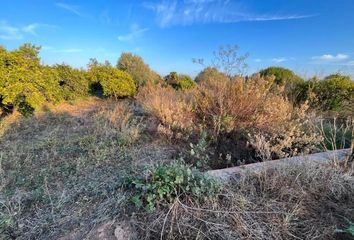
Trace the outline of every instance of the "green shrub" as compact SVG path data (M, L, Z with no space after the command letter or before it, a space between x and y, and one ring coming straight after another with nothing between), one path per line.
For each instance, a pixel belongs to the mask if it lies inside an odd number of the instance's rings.
M99 83L102 87L103 95L107 97L114 97L119 98L133 96L136 92L136 86L134 81L129 74L117 69L113 67L107 62L104 64L99 64L95 62L91 62L89 66L89 70L88 74L91 82L91 84L95 84Z
M281 67L270 67L260 71L261 76L264 77L274 76L275 78L275 83L278 85L285 85L291 83L302 82L303 80L292 71L289 69Z
M40 47L29 44L25 44L20 47L12 51L7 51L3 49L0 52L0 98L2 102L0 105L6 106L13 105L22 113L26 115L31 113L35 109L40 107L45 101L54 101L59 99L57 84L55 78L47 77L48 71L44 70L40 63L40 59L38 56Z
M336 74L328 76L323 80L317 81L317 82L314 88L314 92L316 96L316 99L314 105L319 109L323 111L335 111L337 112L349 110L354 111L352 110L354 99L354 82L349 76L345 76L340 74Z
M161 78L157 73L150 69L149 65L147 65L141 57L133 54L131 53L122 53L117 63L117 68L121 70L130 74L138 87L143 86L147 83L149 82L154 83L160 82Z
M193 88L195 84L191 77L187 75L178 75L177 72L171 72L169 75L165 76L165 82L173 87L174 89L179 90L185 90Z
M185 90L193 88L195 84L191 77L187 75L180 75L179 78L178 83L177 81L176 89Z
M283 86L285 89L285 93L288 98L294 102L299 103L301 100L304 93L302 92L306 90L305 88L304 90L304 80L289 69L281 67L270 67L260 71L260 75L263 77L269 77L273 76L274 78L274 84L278 86Z
M59 88L61 92L61 96L66 100L74 100L81 97L87 96L89 92L89 83L86 77L84 72L80 70L72 68L71 66L64 64L59 65L59 64L54 66L54 70L57 72L58 82Z
M215 197L221 190L221 185L218 181L194 168L192 168L180 161L175 161L175 162L164 164L160 164L148 170L145 176L128 178L126 182L126 186L133 187L135 191L135 195L132 199L136 206L139 207L145 206L147 210L152 211L158 206L164 202L173 202L176 198L185 196L186 195L202 199L209 199Z
M207 149L209 145L209 143L207 139L207 133L203 131L202 131L197 143L196 144L190 143L190 157L193 163L199 168L207 168L207 167L210 163L210 159Z

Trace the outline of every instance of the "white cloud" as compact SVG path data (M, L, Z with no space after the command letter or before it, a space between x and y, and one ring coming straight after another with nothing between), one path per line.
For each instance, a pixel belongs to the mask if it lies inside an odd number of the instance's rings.
M64 3L58 2L54 5L56 5L58 7L63 9L76 15L81 17L83 16L81 12L79 11L77 6Z
M256 58L258 59L254 59L254 61L260 63L258 62L262 62L262 59Z
M27 33L29 33L36 36L37 35L36 30L38 28L39 24L35 23L33 24L31 24L26 26L22 28L22 32L23 31Z
M288 61L288 59L283 57L279 57L281 58L273 58L270 60L277 63L281 63L287 61Z
M167 27L173 25L189 25L195 23L228 23L258 21L269 21L292 20L312 17L316 15L308 15L290 14L292 15L257 14L251 13L244 9L243 5L238 2L226 0L189 0L181 1L173 0L169 1L163 0L157 4L145 3L142 5L155 12L157 24L161 27Z
M36 36L38 36L37 31L41 28L55 28L56 26L54 25L38 23L34 23L26 25L27 26L19 27L13 26L8 23L5 21L0 21L0 39L11 40L21 39L23 38L25 34L30 34Z
M22 39L23 37L23 36L20 29L16 27L10 25L5 21L0 21L0 39L11 40L15 40Z
M118 36L118 40L124 42L129 42L133 41L138 38L142 36L142 35L150 29L146 28L141 28L136 24L132 24L130 28L130 32L127 34Z
M316 56L312 57L313 60L317 60L325 62L333 62L342 61L348 59L349 57L348 55L340 53L336 54L338 55L326 54L325 54L321 56Z

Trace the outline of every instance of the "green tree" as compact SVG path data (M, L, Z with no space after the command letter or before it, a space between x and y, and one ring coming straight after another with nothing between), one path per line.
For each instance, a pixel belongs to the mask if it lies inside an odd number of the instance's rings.
M143 86L148 82L156 83L161 81L161 77L148 66L140 56L132 54L133 53L122 53L117 63L117 68L121 70L130 74L138 87Z
M349 110L353 111L354 97L354 82L349 76L345 76L340 74L334 74L326 77L322 80L318 81L314 88L314 92L316 96L315 105L317 107L324 111L335 111L339 112L342 111Z
M37 108L47 101L56 101L59 97L56 91L57 90L57 85L53 77L48 77L46 69L43 72L43 68L40 63L39 53L40 47L29 44L25 44L20 47L12 51L6 51L3 47L0 53L0 97L2 106L13 106L24 115L30 114Z
M285 93L288 98L292 101L296 103L298 103L302 101L303 100L303 96L306 95L306 90L307 92L305 81L299 76L289 69L281 67L269 67L265 69L260 71L260 75L263 77L274 77L274 84L277 86L281 86L285 88Z
M292 71L289 69L281 67L269 67L265 69L260 71L261 76L264 77L274 76L275 78L274 82L278 85L284 86L284 85L296 83L303 82L303 79L297 75Z
M114 97L119 98L133 96L136 92L136 86L134 81L129 74L111 66L107 61L105 64L100 64L96 62L91 61L89 65L89 69L88 74L91 84L99 84L102 88L104 96L109 97Z
M54 69L57 73L57 79L60 91L63 98L63 99L68 100L73 100L78 98L87 96L89 92L89 84L88 80L85 75L84 71L72 68L71 66L64 64L59 64L54 66Z
M164 79L167 84L171 85L174 89L179 90L186 90L191 88L194 87L195 83L194 82L190 76L181 74L182 75L178 75L177 72L172 72L166 76L165 77Z

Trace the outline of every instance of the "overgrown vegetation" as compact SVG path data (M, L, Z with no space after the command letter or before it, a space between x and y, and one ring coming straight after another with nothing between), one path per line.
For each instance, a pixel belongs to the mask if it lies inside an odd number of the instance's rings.
M76 69L64 64L47 66L40 63L38 47L27 44L11 51L0 49L0 239L89 239L99 226L109 220L126 221L132 227L138 238L160 239L332 239L339 237L350 239L354 213L353 152L344 162L333 158L328 166L314 164L291 166L242 176L228 184L223 184L208 174L208 170L301 155L321 151L354 147L353 115L354 93L353 80L341 74L330 75L322 80L301 78L289 69L272 67L250 76L244 76L247 54L239 55L237 46L227 46L214 53L215 58L209 66L201 59L193 60L204 67L194 80L189 76L173 72L162 78L149 67L140 56L123 52L115 67L108 62L100 63L93 58L86 69Z
M142 214L136 217L135 223L141 235L149 239L264 239L306 239L310 238L329 239L350 239L347 217L352 218L354 213L353 198L353 180L346 178L334 170L319 168L315 165L300 165L269 171L263 171L258 174L250 174L246 177L233 182L227 186L227 193L219 195L216 201L206 202L201 202L197 199L191 198L184 199L178 198L172 203L152 214ZM344 229L345 233L338 233L337 229Z

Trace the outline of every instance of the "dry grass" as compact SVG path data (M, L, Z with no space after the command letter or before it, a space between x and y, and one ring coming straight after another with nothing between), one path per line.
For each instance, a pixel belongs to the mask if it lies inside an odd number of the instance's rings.
M225 186L224 192L215 201L201 202L192 198L180 197L172 204L161 207L153 214L132 208L129 193L120 188L120 178L132 169L139 169L143 166L161 161L169 161L177 154L176 150L183 145L169 144L164 139L154 138L147 134L146 126L150 117L140 114L139 107L129 101L117 101L90 99L70 105L49 106L28 119L13 115L3 119L0 138L0 239L58 239L63 236L75 236L74 239L85 239L99 224L115 219L132 221L140 239L334 239L336 227L343 229L347 228L345 219L354 220L354 179L336 168L331 169L315 166L294 167L265 172L259 175L251 175ZM252 101L251 87L244 82L232 94L225 88L220 89L233 97L224 96L222 101L205 108L208 124L214 124L212 115L228 117L219 119L224 125L208 125L212 131L224 131L223 127L251 127L247 121L254 123L257 128L272 132L279 127L260 116L267 116L279 125L285 124L294 112L287 105L287 101L270 92ZM151 114L155 116L163 128L183 133L203 121L193 107L190 93L180 93L168 88L147 86L138 96L139 103ZM276 107L269 102L269 110L260 104L269 99L285 104L279 111L268 115L267 111Z
M314 165L305 165L294 167L288 167L273 171L262 172L258 175L250 175L231 184L219 198L216 202L199 202L193 199L177 200L172 204L158 211L154 214L146 214L136 215L135 225L139 230L142 239L335 239L335 229L347 227L346 218L351 220L354 215L354 179L346 177L331 169L320 168ZM346 235L347 239L351 237Z
M145 142L137 141L141 130L139 123L140 119L133 114L132 105L127 102L97 101L97 104L80 102L80 106L89 106L80 111L77 109L72 115L70 106L63 108L56 106L29 118L20 117L7 126L0 140L0 239L55 239L74 231L82 238L94 227L104 221L117 217L121 217L126 213L121 204L126 201L125 193L119 189L119 178L134 166L160 161L174 153L170 147L157 144L152 139Z
M193 127L193 106L186 93L182 92L176 92L173 88L169 87L163 87L160 85L149 84L142 89L141 89L137 97L138 102L142 105L143 109L158 119L159 123L160 123L159 130L167 135L171 136L175 133L172 131L188 133Z
M321 142L321 146L323 151L334 150L346 148L350 148L351 153L352 152L351 156L347 158L344 162L341 162L335 157L332 158L332 166L338 169L341 169L354 175L354 142L354 117L348 117L345 119L339 119L335 118L331 119L321 119L316 123L313 124L315 129L319 132L323 139Z

